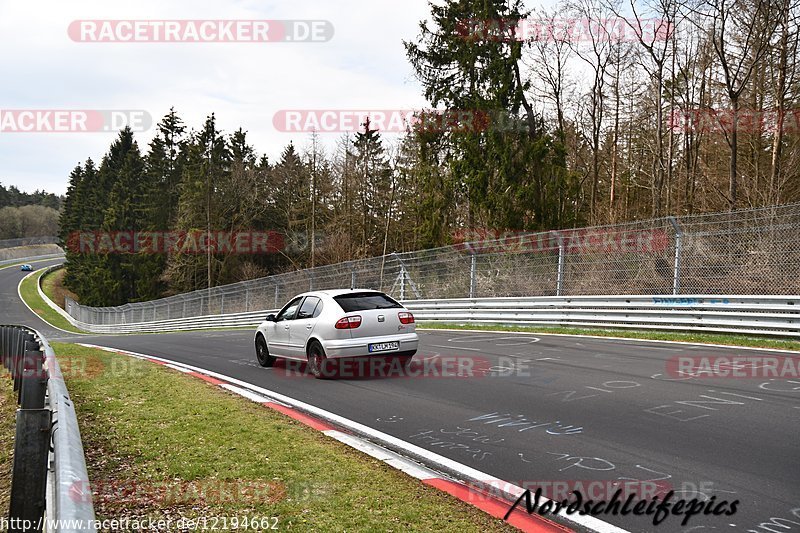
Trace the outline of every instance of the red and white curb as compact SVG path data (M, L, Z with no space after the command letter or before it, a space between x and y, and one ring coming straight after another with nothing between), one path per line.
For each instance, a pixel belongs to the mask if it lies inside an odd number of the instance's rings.
M79 345L152 362L200 379L288 416L421 481L425 484L443 491L482 510L494 517L503 519L510 505L508 500L515 501L526 490L435 453L336 414L284 395L219 373L150 355L90 344L79 343ZM523 531L535 533L569 533L573 530L536 514L528 514L523 506L518 508L507 518L507 523ZM600 533L630 533L623 529L588 515L562 515L561 518L578 526L582 529ZM428 464L435 465L443 470L457 473L463 482L432 469L371 441L375 441L403 451L413 457L421 458ZM496 494L503 494L507 499L496 498ZM477 487L486 487L484 494ZM542 505L550 500L541 498ZM363 435L371 440L362 438L356 435ZM353 433L346 432L336 427L348 430Z

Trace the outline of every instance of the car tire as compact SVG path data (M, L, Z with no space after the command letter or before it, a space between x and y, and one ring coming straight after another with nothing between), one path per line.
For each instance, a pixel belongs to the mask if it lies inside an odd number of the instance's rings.
M270 355L268 347L266 341L262 335L258 335L255 342L256 356L258 362L260 366L265 367L272 367L276 361L275 357Z
M314 377L318 379L328 379L331 377L330 372L330 362L326 356L323 348L319 342L314 341L309 345L308 352L308 366L309 370Z

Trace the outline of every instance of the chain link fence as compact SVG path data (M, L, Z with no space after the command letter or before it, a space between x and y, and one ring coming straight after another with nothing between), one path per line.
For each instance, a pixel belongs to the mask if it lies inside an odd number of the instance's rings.
M0 240L0 249L34 245L55 244L61 244L58 236L41 236L39 237L32 237Z
M91 324L121 324L230 313L239 313L279 308L291 297L304 291L351 287L383 290L399 300L530 296L611 295L677 295L698 294L753 295L800 295L800 203L759 209L682 217L669 217L616 225L534 233L464 230L457 236L460 244L434 249L390 255L308 269L182 294L158 300L109 308L85 307L67 298L66 309L74 319Z

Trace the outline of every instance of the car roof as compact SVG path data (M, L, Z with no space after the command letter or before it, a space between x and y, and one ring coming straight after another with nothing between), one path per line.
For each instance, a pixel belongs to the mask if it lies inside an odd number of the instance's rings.
M350 293L367 293L384 294L379 291L374 290L370 289L329 289L331 290L312 291L301 294L297 296L308 296L310 295L315 296L326 295L324 296L334 297Z

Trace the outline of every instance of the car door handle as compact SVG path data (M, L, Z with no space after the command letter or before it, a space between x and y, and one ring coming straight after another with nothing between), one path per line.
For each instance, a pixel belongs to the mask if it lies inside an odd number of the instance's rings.
M285 330L289 330L290 328L289 324L288 326L287 324L285 327Z
M309 330L313 328L313 325L307 325L306 328L307 329Z

